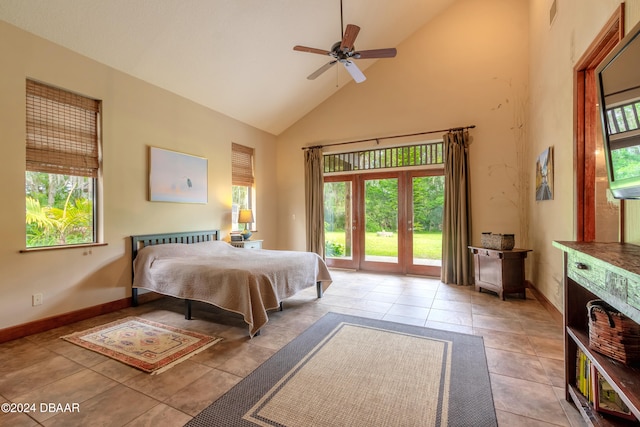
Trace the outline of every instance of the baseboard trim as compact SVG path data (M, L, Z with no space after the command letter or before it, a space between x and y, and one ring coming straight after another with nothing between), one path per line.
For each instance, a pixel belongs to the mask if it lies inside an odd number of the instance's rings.
M536 298L551 315L554 321L561 325L563 324L563 315L535 286L533 283L527 280L527 286L532 292Z
M116 311L131 306L131 297L122 299L66 313L61 314L19 325L14 326L0 330L0 343L9 341L63 326L79 321Z

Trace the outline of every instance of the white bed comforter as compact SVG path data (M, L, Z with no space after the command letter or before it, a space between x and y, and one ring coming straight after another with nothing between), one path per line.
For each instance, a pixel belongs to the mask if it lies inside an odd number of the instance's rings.
M267 310L278 308L281 301L293 295L302 289L313 286L318 282L322 282L323 291L331 282L331 276L323 260L316 253L306 252L270 250L251 250L235 248L222 240L190 244L163 244L144 247L138 253L133 265L134 271L133 287L147 289L161 294L208 303L230 311L242 314L252 336L268 322Z

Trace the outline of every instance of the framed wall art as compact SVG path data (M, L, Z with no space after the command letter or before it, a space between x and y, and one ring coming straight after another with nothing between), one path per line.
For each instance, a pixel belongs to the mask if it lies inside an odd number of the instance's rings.
M553 151L552 147L549 147L540 154L536 162L536 201L549 200L553 200L553 183L554 179L553 160Z
M149 200L160 202L195 203L205 204L208 200L207 184L208 180L208 162L206 158L186 154L154 147L150 147L149 152Z

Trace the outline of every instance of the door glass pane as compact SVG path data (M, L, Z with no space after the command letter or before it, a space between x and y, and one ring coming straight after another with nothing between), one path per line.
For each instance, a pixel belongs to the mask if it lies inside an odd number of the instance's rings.
M414 177L412 181L413 207L413 265L441 266L442 248L442 223L444 204L444 176L427 176L425 177Z
M398 263L398 178L376 179L366 180L364 188L365 212L365 241L364 256L365 261L387 262Z
M324 204L325 226L325 250L327 258L348 259L352 259L352 182L326 182L324 185Z

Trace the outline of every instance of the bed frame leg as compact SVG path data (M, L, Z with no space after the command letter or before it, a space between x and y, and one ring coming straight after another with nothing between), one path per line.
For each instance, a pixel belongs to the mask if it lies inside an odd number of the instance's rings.
M322 298L323 295L322 282L318 281L316 284L317 288L317 296L318 298Z
M192 311L191 300L185 299L185 319L190 320L191 320L192 315L191 314Z
M138 305L138 292L137 288L132 288L132 298L131 303L133 307L137 307Z
M282 300L279 304L279 311L283 311L283 302Z

